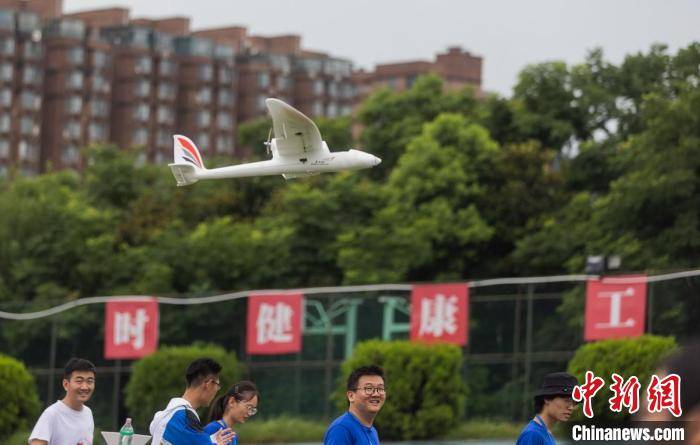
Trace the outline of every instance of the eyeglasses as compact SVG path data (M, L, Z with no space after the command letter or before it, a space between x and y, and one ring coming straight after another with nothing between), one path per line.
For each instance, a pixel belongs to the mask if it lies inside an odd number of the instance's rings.
M211 379L210 381L214 383L217 387L218 388L220 389L221 387L220 381L219 380Z
M578 406L578 402L574 401L571 397L564 397L562 399L567 406L572 406L570 407L577 408Z
M370 396L374 394L376 390L376 392L380 395L384 395L386 391L385 387L381 386L375 387L367 385L361 388L355 388L351 390L355 391L362 390L366 396Z
M246 406L249 415L251 416L255 415L258 411L259 410L255 407L246 404L243 405Z

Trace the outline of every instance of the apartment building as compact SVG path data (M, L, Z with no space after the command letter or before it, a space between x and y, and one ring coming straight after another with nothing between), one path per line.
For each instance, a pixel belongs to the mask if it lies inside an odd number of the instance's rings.
M88 26L81 20L61 17L50 20L43 28L44 68L44 91L43 95L41 144L42 148L42 163L45 168L70 168L79 169L83 167L84 159L80 149L91 145L110 141L111 93L111 74L112 62L110 46L99 34L97 29Z
M358 70L353 73L352 80L356 88L355 103L359 103L376 89L384 87L397 91L403 91L411 87L413 83L419 76L430 73L435 73L442 77L445 89L450 90L460 89L466 86L473 86L477 92L481 91L482 58L471 54L458 46L448 48L447 52L437 54L435 61L431 62L425 61L410 61L377 65L373 71Z
M245 156L246 151L234 143L239 123L267 115L265 98L278 97L312 117L336 117L349 115L358 102L377 87L385 86L398 90L408 89L419 75L431 72L441 75L449 89L470 85L479 89L481 84L481 59L456 46L437 56L434 62L418 61L378 65L373 72L353 71L352 61L320 52L303 49L300 35L261 36L248 34L246 27L232 26L191 31L188 17L132 18L128 9L117 7L63 14L61 0L0 0L0 176L13 172L29 175L52 169L84 168L84 147L107 142L138 150L143 161L166 164L172 157L172 135L177 132L190 136L207 156Z

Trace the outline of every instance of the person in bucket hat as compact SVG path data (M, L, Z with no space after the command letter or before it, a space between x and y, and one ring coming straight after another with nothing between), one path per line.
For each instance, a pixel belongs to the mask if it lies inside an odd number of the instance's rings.
M524 427L515 445L556 445L551 431L557 422L564 422L569 419L577 404L572 398L573 389L578 383L575 377L564 372L546 374L541 388L535 393L534 400L536 416Z

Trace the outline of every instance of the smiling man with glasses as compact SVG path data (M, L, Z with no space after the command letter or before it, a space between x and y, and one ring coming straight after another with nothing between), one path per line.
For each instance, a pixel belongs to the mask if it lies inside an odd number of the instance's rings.
M324 438L324 445L379 445L379 440L377 432L373 425L374 420L384 404L386 397L386 389L383 371L380 367L372 365L355 369L347 379L346 393L349 403L348 411L333 421L326 432Z

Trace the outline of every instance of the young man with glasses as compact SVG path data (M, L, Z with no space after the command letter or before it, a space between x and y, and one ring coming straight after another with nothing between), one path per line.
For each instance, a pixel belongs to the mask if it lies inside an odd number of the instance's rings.
M62 383L66 393L65 397L46 408L38 420L29 437L29 445L89 445L93 443L94 423L91 409L84 404L91 398L95 388L95 366L88 360L77 358L71 358L66 364Z
M523 430L517 440L516 445L556 445L551 430L557 422L564 422L568 420L577 405L572 398L573 389L578 383L575 377L564 372L546 374L541 390L537 391L534 398L536 415Z
M380 367L372 365L355 369L347 379L346 393L349 403L348 411L333 421L326 432L324 438L324 445L379 445L379 440L377 432L373 425L374 420L384 404L386 396L386 389L383 371Z
M222 429L211 435L205 433L196 410L201 407L209 406L221 387L219 380L219 374L222 368L215 360L208 358L201 358L190 363L186 371L186 388L182 397L171 399L165 410L156 413L150 427L153 445L167 444L172 445L227 445L233 440L235 433L229 428Z

